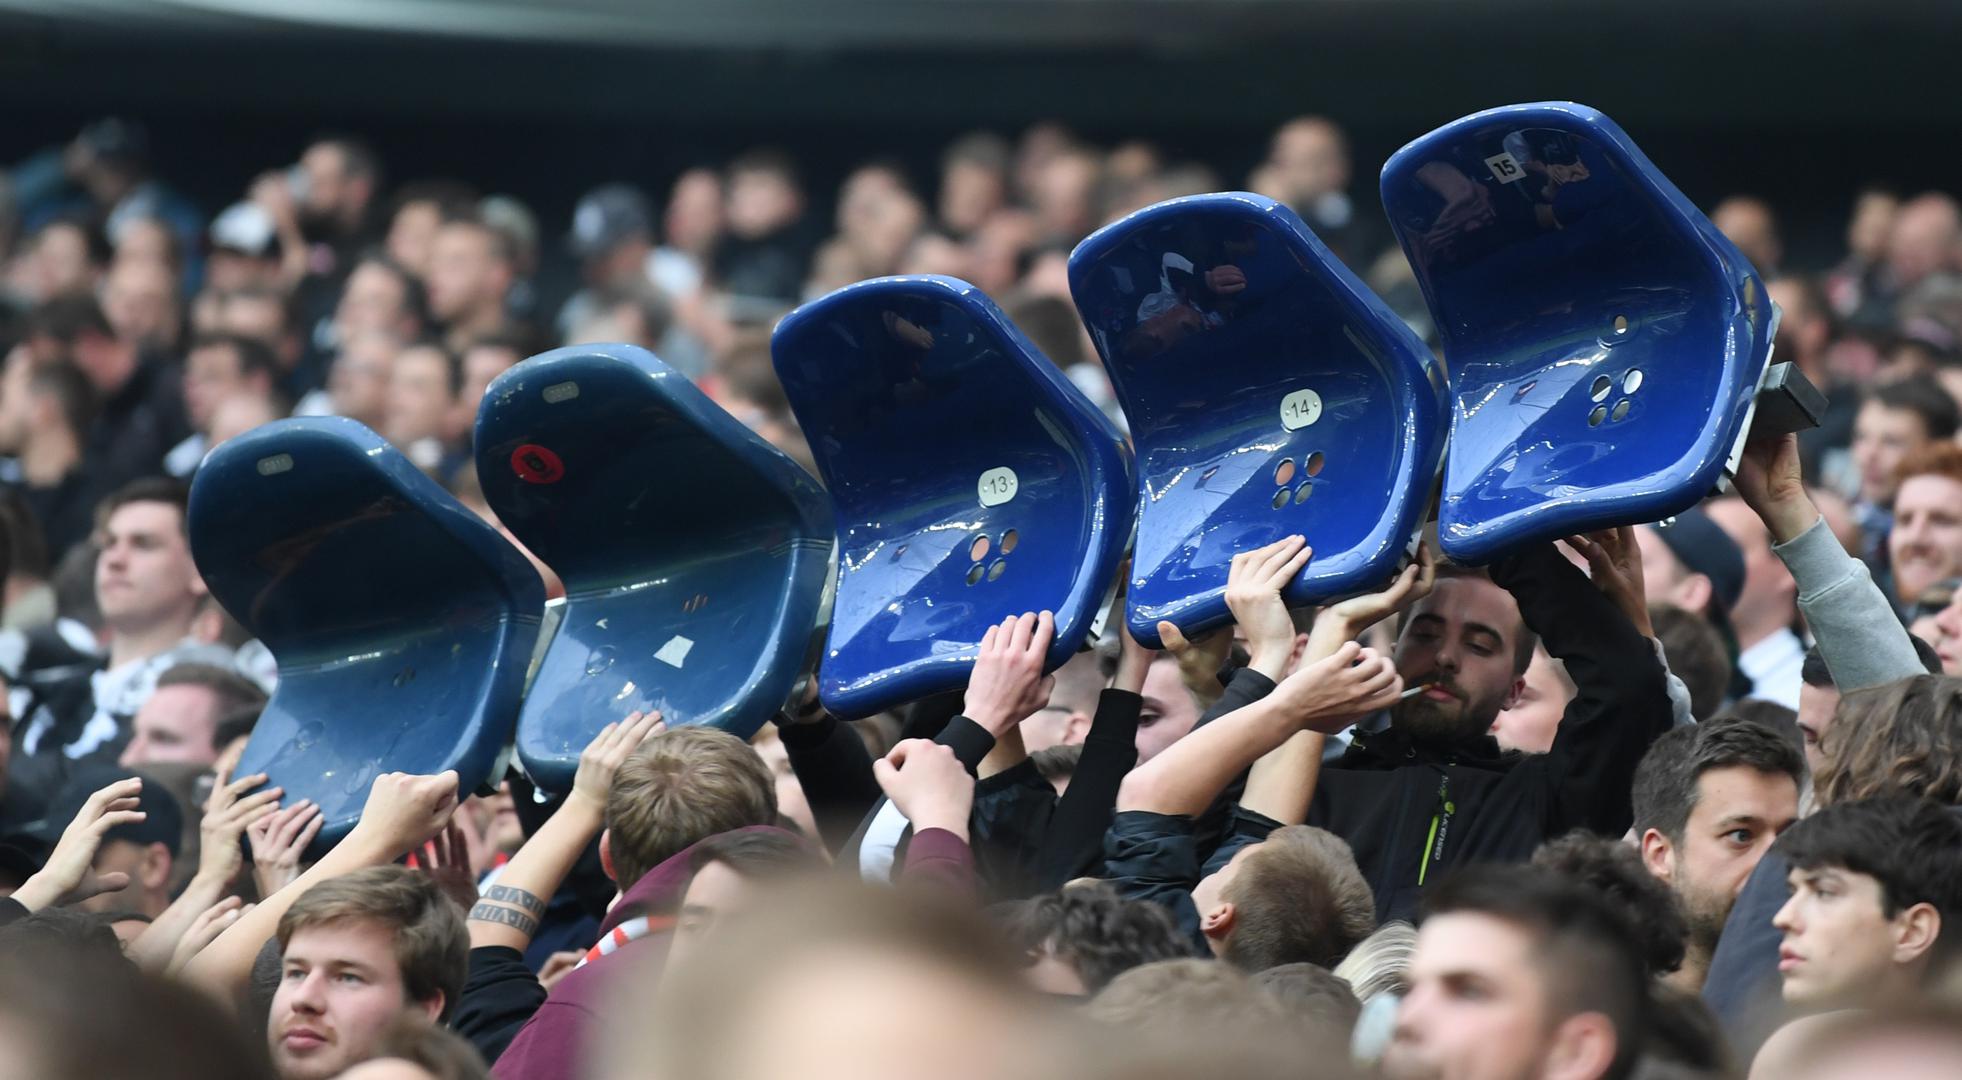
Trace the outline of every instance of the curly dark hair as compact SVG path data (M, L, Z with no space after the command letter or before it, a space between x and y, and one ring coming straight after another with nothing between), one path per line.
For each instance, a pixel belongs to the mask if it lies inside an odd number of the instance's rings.
M1596 892L1618 909L1638 934L1646 967L1656 977L1677 970L1686 956L1687 921L1674 892L1648 871L1635 847L1580 830L1544 843L1530 860L1533 866L1549 870Z
M1004 920L1015 944L1032 957L1046 950L1076 969L1088 993L1095 994L1124 971L1155 961L1190 957L1194 954L1164 908L1156 904L1126 900L1105 884L1091 884L1067 888L1008 906Z

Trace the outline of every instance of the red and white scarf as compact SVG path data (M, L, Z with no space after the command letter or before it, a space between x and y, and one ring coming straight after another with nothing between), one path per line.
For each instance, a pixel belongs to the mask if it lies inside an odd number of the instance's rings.
M650 934L672 928L675 920L669 917L653 918L643 916L623 921L601 937L586 953L573 970L577 970L590 963Z

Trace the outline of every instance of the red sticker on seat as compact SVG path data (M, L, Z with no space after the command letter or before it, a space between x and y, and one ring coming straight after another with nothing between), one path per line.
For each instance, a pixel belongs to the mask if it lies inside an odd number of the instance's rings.
M553 451L535 444L525 444L514 450L510 458L510 464L513 471L520 479L532 484L551 484L563 479L564 469L562 461Z

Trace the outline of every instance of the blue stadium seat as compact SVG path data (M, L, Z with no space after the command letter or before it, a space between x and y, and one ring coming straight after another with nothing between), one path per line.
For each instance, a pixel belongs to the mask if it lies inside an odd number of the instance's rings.
M1129 589L1128 625L1139 640L1156 645L1158 621L1169 620L1190 636L1230 621L1223 592L1232 556L1295 533L1304 534L1315 555L1284 595L1299 606L1379 586L1397 570L1427 510L1443 448L1444 374L1422 342L1321 243L1289 208L1260 195L1234 193L1179 198L1136 212L1086 238L1069 259L1071 290L1124 408L1139 457L1140 515Z
M710 724L747 739L784 704L811 655L835 542L829 509L817 481L649 352L627 344L560 348L519 364L493 381L480 407L475 437L479 482L497 517L565 582L567 604L528 693L518 727L517 753L529 776L550 791L568 789L582 749L603 726L635 710L659 709L670 725Z
M1131 464L1115 428L974 286L946 277L881 278L852 285L804 306L784 319L773 336L774 362L827 485L840 531L840 576L820 676L820 700L837 716L859 717L965 683L984 630L1011 614L1046 609L1055 612L1056 634L1047 665L1055 669L1081 646L1106 597L1132 527Z
M1517 545L1596 528L1661 519L1686 509L1716 487L1743 438L1775 333L1776 315L1757 272L1607 117L1572 103L1541 103L1493 109L1460 119L1408 144L1385 164L1381 178L1382 201L1440 328L1455 406L1439 513L1441 547L1452 559L1479 564Z
M345 418L279 420L220 445L198 470L191 492L188 524L194 558L214 598L276 657L280 678L238 768L239 775L265 771L289 804L304 797L320 805L325 820L314 850L325 851L355 824L375 775L389 771L432 773L455 768L465 793L488 780L510 736L543 609L543 583L523 555L367 427Z

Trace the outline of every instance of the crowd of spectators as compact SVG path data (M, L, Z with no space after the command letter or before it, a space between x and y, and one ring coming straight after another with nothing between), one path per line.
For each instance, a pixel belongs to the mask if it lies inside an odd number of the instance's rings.
M797 303L880 274L946 273L980 286L1091 399L1122 419L1067 289L1068 252L1100 224L1169 197L1244 187L1284 201L1421 335L1433 330L1407 263L1358 189L1343 131L1324 117L1285 123L1251 176L1227 176L1141 141L1096 146L1053 124L954 139L931 178L867 161L823 204L785 153L763 148L666 178L602 178L564 222L458 179L399 177L358 137L323 136L208 215L152 170L143 127L112 118L0 172L0 894L0 1076L375 1078L1168 1077L1917 1077L1962 1075L1962 213L1946 193L1850 192L1843 257L1827 266L1786 265L1775 203L1737 194L1706 210L1762 273L1783 313L1775 348L1827 394L1821 427L1747 445L1731 492L1681 516L1517 550L1477 569L1420 556L1378 593L1290 612L1280 591L1315 555L1301 536L1235 555L1227 595L1236 626L1152 652L1119 630L1046 675L1051 616L1031 611L990 630L966 690L856 722L793 706L752 740L647 714L599 717L570 792L537 792L517 773L484 796L454 775L381 775L353 832L322 852L320 809L235 768L278 675L268 652L206 593L186 537L186 483L215 445L278 417L339 415L366 423L493 525L471 467L470 428L489 383L525 358L557 345L625 341L651 349L772 445L811 462L768 355L770 327ZM577 289L554 297L540 267L565 253L579 265Z

